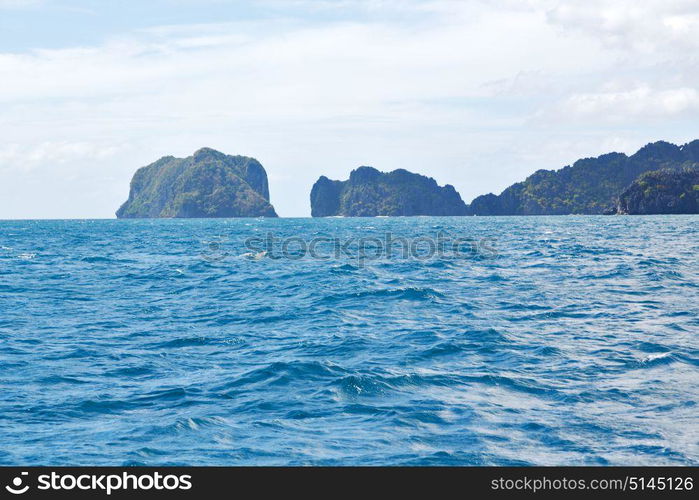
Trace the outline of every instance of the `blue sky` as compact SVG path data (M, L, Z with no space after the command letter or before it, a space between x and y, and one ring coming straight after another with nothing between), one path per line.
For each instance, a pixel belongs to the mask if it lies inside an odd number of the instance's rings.
M129 180L136 169L165 155L185 156L202 146L257 157L267 169L273 203L282 216L308 216L310 186L321 175L344 179L354 167L369 164L385 171L403 167L454 185L467 202L481 193L497 192L540 168L559 168L578 158L614 151L631 153L649 141L664 139L682 143L699 137L699 64L699 8L695 1L503 0L261 0L257 1L195 0L115 1L0 0L0 218L110 217L127 196Z
M121 35L127 32L157 26L203 24L275 19L282 17L297 18L317 22L348 19L360 20L367 12L356 5L338 2L336 8L329 8L320 1L315 7L309 3L302 4L289 1L166 0L130 1L106 0L102 1L22 0L0 1L0 6L5 8L0 24L0 42L4 50L15 51L30 50L37 47L52 48L99 44L108 37Z

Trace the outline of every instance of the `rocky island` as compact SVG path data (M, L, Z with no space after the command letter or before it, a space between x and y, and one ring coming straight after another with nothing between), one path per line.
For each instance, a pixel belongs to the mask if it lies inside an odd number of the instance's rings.
M310 194L312 217L341 216L369 217L374 216L414 216L418 215L453 216L466 214L466 206L459 194L451 185L440 187L434 179L400 169L387 173L381 172L373 167L363 166L352 171L347 181L331 180L324 176L320 177L313 187Z
M618 198L624 190L644 173L661 169L677 170L699 166L699 139L681 146L662 141L648 144L631 156L620 153L610 153L594 158L581 159L559 170L539 170L526 179L507 188L499 195L489 194L475 198L468 208L469 215L553 215L613 213Z
M680 170L672 170L666 169L648 172L642 175L627 188L619 197L616 212L622 214L699 214L699 168L687 168Z
M257 160L243 156L230 156L209 148L203 148L186 158L164 157L153 163L137 170L132 179L128 199L116 212L117 218L205 218L228 217L277 217L276 212L270 203L268 183L266 171Z

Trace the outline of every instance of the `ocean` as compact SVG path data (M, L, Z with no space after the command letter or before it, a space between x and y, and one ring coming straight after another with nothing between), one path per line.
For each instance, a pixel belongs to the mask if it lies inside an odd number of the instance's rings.
M565 217L434 217L400 218L0 221L0 465L699 465L699 216L569 216Z

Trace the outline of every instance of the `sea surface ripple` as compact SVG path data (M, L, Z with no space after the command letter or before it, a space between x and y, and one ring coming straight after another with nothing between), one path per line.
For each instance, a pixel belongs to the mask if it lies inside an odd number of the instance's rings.
M450 218L0 221L0 464L125 465L518 465L699 464L699 216L609 217ZM432 237L440 230L459 237L490 238L498 254L421 259L384 256L363 261L344 256L329 259L277 258L248 252L243 241L272 232L278 237L334 237Z

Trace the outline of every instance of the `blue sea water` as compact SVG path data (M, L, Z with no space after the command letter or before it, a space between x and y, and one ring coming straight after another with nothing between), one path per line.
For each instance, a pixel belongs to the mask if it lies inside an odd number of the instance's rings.
M573 217L323 219L0 221L0 464L93 465L299 465L496 465L699 464L699 216ZM445 255L310 256L299 249L314 237L352 241L361 237L422 238L423 248L439 233L486 242L486 251ZM285 254L249 250L244 241L269 235L289 241Z

